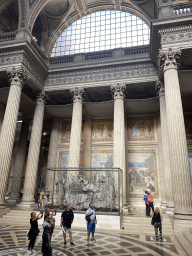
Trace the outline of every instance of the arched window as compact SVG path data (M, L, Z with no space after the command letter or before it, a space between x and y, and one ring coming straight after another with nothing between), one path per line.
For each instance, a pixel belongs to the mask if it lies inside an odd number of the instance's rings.
M106 10L90 14L80 19L75 22L64 31L58 39L53 48L51 57L60 56L81 53L99 51L106 50L123 47L129 47L149 44L150 34L149 28L145 22L138 17L130 13L111 10Z

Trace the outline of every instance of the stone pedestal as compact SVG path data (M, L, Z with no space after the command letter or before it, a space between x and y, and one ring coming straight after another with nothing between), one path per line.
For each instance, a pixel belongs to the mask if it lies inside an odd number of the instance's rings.
M81 88L74 88L76 89L70 91L73 95L73 110L72 119L71 132L70 143L69 156L68 167L75 167L75 168L79 167L80 163L80 157L81 137L82 117L82 99L83 89ZM77 172L73 171L75 172L71 172L72 177L77 175Z
M126 204L126 173L125 152L125 130L124 109L124 95L125 85L118 84L116 85L112 85L111 88L114 98L114 123L113 152L113 167L120 168L123 172L123 204Z
M59 132L61 124L61 120L57 119L54 119L53 122L51 132L49 148L49 152L48 156L47 167L56 167L57 157L57 150L59 138ZM54 176L54 172L52 171L47 170L46 174L46 178L45 191L49 191L50 197L50 201L52 198L53 188Z
M19 142L16 154L14 167L13 168L13 175L11 191L11 195L9 201L10 204L11 202L14 204L15 204L19 202L21 198L20 199L21 186L23 170L24 163L25 159L27 143L29 126L29 121L27 120L23 121L23 122L20 134Z
M8 98L5 113L1 130L0 143L0 171L1 169L0 178L0 207L5 208L5 204L4 200L7 188L7 184L9 175L11 160L12 154L15 135L17 121L21 94L23 80L27 78L26 77L21 67L16 68L12 68L7 71L9 76L10 76L11 84Z
M23 197L21 203L22 204L29 205L29 206L35 203L34 195L35 191L37 172L39 157L41 141L42 133L43 122L44 112L44 106L45 94L43 91L39 96L37 100L37 103L34 115L33 123L30 142L28 157L26 171L25 180L24 184Z
M170 49L166 51L161 50L159 56L160 64L164 69L165 96L166 103L167 123L169 143L171 164L171 171L173 198L175 209L173 217L176 225L178 219L180 218L180 221L184 220L184 223L186 218L192 222L192 192L190 172L188 160L188 154L186 137L184 120L179 83L177 68L177 60L181 51L177 50Z

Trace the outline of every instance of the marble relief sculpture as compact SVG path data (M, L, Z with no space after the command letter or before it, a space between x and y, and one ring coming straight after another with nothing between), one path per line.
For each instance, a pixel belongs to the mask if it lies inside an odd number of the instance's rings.
M83 210L87 208L90 202L94 202L94 205L101 211L113 211L115 208L115 197L118 193L117 194L115 190L114 179L114 175L109 172L102 171L104 172L97 171L97 172L92 173L90 179L80 174L76 176L72 176L69 183L68 181L66 172L60 172L57 177L55 181L55 204L62 209L66 205L70 203L75 210Z

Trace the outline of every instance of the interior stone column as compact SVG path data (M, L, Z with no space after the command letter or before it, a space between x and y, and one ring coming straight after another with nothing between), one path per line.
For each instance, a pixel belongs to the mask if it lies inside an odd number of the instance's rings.
M26 152L27 143L29 126L29 120L24 120L22 124L19 141L15 159L15 161L13 169L13 175L11 191L10 201L13 201L13 203L17 203L19 202L21 198L20 197L21 186L23 170Z
M22 87L23 82L27 78L21 67L17 67L19 68L10 68L7 72L9 76L11 81L9 94L6 107L5 113L1 130L0 143L0 160L1 158L0 165L0 185L1 183L0 190L0 207L4 208L5 204L4 200L7 188L7 184L9 175L11 160L14 142L17 121L20 102Z
M113 94L114 100L114 127L113 148L113 167L120 168L123 172L123 204L126 204L126 173L125 152L125 128L124 107L124 95L125 85L117 84L116 85L112 85L111 88Z
M34 196L36 183L37 173L39 158L41 141L42 133L43 122L44 112L44 108L45 100L46 96L44 91L43 90L39 96L38 95L37 104L35 110L32 128L30 142L28 156L26 170L24 185L23 193L23 197L21 203L27 205L31 205L35 203Z
M165 183L164 185L165 189L166 210L167 213L173 212L174 208L173 195L172 184L171 171L169 143L169 139L167 125L166 103L165 100L165 89L163 85L158 81L157 83L159 96L160 108L161 129L161 134L162 150L163 160Z
M5 110L5 106L4 105L0 103L0 132L1 130L1 129L3 121L4 114Z
M186 136L184 120L183 112L180 89L177 68L177 63L176 61L181 53L177 50L170 49L168 50L160 50L159 58L159 62L160 66L164 68L164 73L165 95L166 104L167 122L169 143L171 164L172 179L173 189L173 198L175 207L174 214L174 223L175 229L180 229L181 220L185 220L186 227L192 225L192 193L190 172L188 158L188 154Z
M53 122L51 132L49 148L48 159L47 163L47 167L51 167L55 168L56 167L57 159L57 150L59 138L59 132L61 124L61 120L57 119L54 119ZM50 197L51 200L52 198L53 188L54 176L54 172L52 171L47 170L46 177L46 183L45 190L48 191L49 191Z
M92 138L92 119L91 117L87 117L85 118L84 127L84 131L83 144L82 161L82 167L87 167L87 168L91 167L91 160L92 152L91 148ZM85 176L89 176L89 172L87 171L85 171L84 174Z
M70 91L73 95L73 110L72 117L71 134L70 141L69 156L68 167L79 167L80 163L80 157L81 137L82 117L82 97L84 90L83 88L76 88ZM74 176L78 174L76 172L72 172L73 177Z

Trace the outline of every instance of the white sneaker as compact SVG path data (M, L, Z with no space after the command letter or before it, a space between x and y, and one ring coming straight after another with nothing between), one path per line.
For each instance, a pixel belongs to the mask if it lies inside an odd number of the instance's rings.
M36 253L36 251L32 249L31 251L32 253Z
M32 253L29 249L27 252L30 256Z

